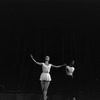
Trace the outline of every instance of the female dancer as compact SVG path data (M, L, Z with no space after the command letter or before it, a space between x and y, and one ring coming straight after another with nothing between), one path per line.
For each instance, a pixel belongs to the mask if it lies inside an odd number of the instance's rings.
M49 63L50 59L50 57L48 56L45 57L45 63L41 63L36 61L31 54L32 61L33 60L36 64L41 65L42 65L42 71L43 71L40 77L41 85L43 93L44 100L48 99L47 98L47 93L49 85L50 85L51 77L49 73L50 73L51 66L57 68L64 66L66 66L66 64L61 65L57 66Z

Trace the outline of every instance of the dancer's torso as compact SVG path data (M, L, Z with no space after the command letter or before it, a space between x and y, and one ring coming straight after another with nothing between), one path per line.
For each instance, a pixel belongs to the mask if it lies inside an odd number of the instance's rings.
M46 65L44 62L42 66L43 73L49 73L51 68L51 64Z

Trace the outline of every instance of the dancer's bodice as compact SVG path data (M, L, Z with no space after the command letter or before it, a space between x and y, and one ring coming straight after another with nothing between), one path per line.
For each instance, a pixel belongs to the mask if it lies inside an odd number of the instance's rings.
M42 68L43 72L45 73L49 73L51 68L51 64L45 65L47 64L43 63Z

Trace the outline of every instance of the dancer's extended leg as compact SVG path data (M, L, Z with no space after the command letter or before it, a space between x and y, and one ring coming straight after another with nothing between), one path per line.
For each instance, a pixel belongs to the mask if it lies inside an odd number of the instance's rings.
M44 99L44 89L45 85L44 82L45 84L44 80L41 80L41 85L43 96Z

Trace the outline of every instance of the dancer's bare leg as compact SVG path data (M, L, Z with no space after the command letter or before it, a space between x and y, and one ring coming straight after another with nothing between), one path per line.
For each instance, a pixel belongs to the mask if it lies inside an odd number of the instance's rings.
M41 84L42 91L44 91L44 85L45 85L43 80L42 79Z
M49 84L50 86L50 81L45 81L44 84L45 84L44 87L44 99L46 100L47 99L47 95Z

